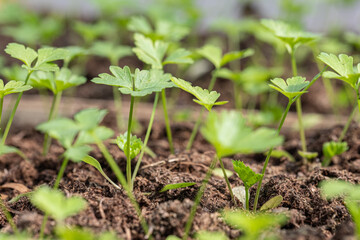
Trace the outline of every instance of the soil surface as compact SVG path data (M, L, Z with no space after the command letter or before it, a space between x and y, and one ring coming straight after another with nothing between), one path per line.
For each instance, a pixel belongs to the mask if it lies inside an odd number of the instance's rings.
M345 139L349 145L349 151L335 158L331 167L322 168L320 164L322 144L326 141L336 140L341 131L341 125L327 130L312 131L308 136L309 151L318 151L320 156L311 163L303 164L299 156L294 163L285 158L278 159L272 158L268 167L260 197L260 206L272 197L280 194L285 199L274 211L287 213L290 217L289 222L278 232L283 239L342 239L346 236L353 238L354 228L349 214L340 199L332 201L323 200L317 187L320 181L332 178L341 179L355 183L360 183L360 160L359 156L360 128L354 123L350 128ZM148 146L157 154L156 158L144 157L142 165L135 182L134 193L155 239L164 239L169 235L181 236L194 199L214 155L214 149L199 135L191 151L184 151L191 130L192 124L173 124L172 128L175 141L176 154L170 155L164 125L155 124ZM88 203L87 209L77 215L66 220L67 224L88 228L95 232L112 230L125 239L145 239L134 210L124 192L116 189L103 178L100 173L91 166L83 163L69 163L59 188L68 196L77 195L86 199ZM13 153L0 157L0 195L6 202L22 192L30 191L43 184L53 184L61 162L62 147L54 141L47 157L41 155L43 136L38 132L30 128L16 132L8 138L8 144L18 147L28 157L27 161ZM234 208L224 178L213 176L210 180L195 217L192 233L202 230L223 231L232 239L238 237L241 233L225 224L220 217L222 208ZM21 229L28 230L36 236L44 214L34 208L26 196L15 203L7 203L7 207L13 215L17 226ZM261 154L239 155L223 159L226 168L232 170L231 158L242 160L254 170L260 173L265 156ZM300 146L297 133L285 133L286 139L283 149L295 155ZM125 173L125 155L114 145L107 143L107 146L121 168ZM164 185L179 182L198 182L195 186L158 193ZM99 150L95 146L91 155L98 159L106 172L112 179L116 179ZM0 226L4 232L11 231L4 216L0 214ZM233 187L242 185L239 179L234 175L229 179ZM50 219L46 229L47 235L52 233L55 222ZM114 127L109 115L104 122L108 126ZM251 203L257 189L251 188Z

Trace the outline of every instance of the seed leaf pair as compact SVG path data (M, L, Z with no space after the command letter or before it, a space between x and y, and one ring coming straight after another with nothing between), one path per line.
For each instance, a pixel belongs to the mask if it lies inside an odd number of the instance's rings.
M21 60L25 64L22 66L30 72L35 70L46 71L56 71L59 69L57 65L50 62L58 60L65 59L67 55L67 51L65 49L47 48L40 48L37 52L31 48L25 46L21 44L13 43L9 43L6 48L5 52L14 58ZM35 63L33 62L37 59Z
M327 78L335 78L344 81L352 86L352 88L356 89L360 75L360 64L358 64L356 70L354 69L353 62L353 57L349 56L345 54L340 54L337 58L337 56L333 54L329 54L322 52L318 57L320 60L332 68L335 72L327 71L323 73L323 76Z
M2 81L0 78L0 98L4 98L4 96L14 93L18 93L26 91L31 89L32 87L29 85L25 85L24 82L20 82L16 81L13 80L8 82L4 85L3 79Z
M254 172L251 168L247 166L241 161L236 161L234 160L232 161L235 172L237 173L239 177L243 182L246 189L248 189L256 183L262 178L262 174L258 174Z
M66 198L63 193L57 190L51 189L48 187L40 187L33 193L30 200L35 206L52 217L57 221L61 222L65 220L66 218L74 215L86 208L87 204L83 198L78 197L74 197Z
M323 149L322 147L324 158L322 164L323 166L327 166L330 164L331 160L331 158L337 155L339 155L347 151L348 150L348 146L347 142L339 142L331 141L323 144Z
M44 88L48 89L54 93L55 94L56 94L65 90L69 88L83 84L86 82L86 78L84 77L72 74L71 70L66 68L62 68L60 71L54 72L50 72L38 71L33 74L32 74L30 79L29 84L35 88Z
M206 89L202 89L201 87L195 86L195 87L191 85L191 83L184 80L178 78L172 77L171 80L175 85L187 92L188 92L196 97L198 99L194 99L193 101L203 106L209 111L211 111L211 110L214 105L222 105L227 103L229 101L224 101L216 102L219 97L220 97L220 93L215 92L217 91L212 91L210 92Z
M141 139L131 134L130 135L130 159L132 159L136 157L140 152L143 146ZM121 150L125 152L126 151L127 143L127 132L125 132L125 133L118 136L116 140L116 143Z
M190 58L191 52L184 49L180 48L168 54L168 55L164 60L164 58L167 53L169 48L169 44L165 42L158 40L154 42L150 39L141 34L134 34L135 44L136 47L133 50L139 59L147 64L151 65L152 69L162 69L163 65L170 64L190 64L194 61Z
M283 141L283 137L277 135L276 130L265 128L260 128L256 130L252 130L250 127L246 126L246 121L240 113L233 111L223 111L222 113L218 114L214 112L210 112L204 127L200 130L207 141L208 141L214 146L219 157L223 157L239 153L252 153L261 152L273 147L280 145Z
M221 50L220 48L213 45L205 45L205 46L197 50L198 55L199 54L208 60L214 65L216 69L220 69L223 66L232 61L243 58L248 57L254 54L254 52L252 49L248 49L240 51L235 51L227 53L223 55Z
M317 39L318 35L311 33L302 31L301 29L296 28L296 27L284 22L276 20L266 19L262 19L261 22L262 25L274 34L274 36L281 40L285 45L289 53L292 53L296 48L302 44L306 44L311 42Z
M48 133L52 138L57 139L66 150L64 154L65 156L70 158L72 161L77 162L81 161L91 150L91 147L87 146L87 144L95 143L96 141L93 136L95 135L99 140L105 140L113 136L113 131L110 129L102 126L98 126L107 112L106 110L90 109L86 109L74 115L74 120L66 118L60 118L49 121L41 124L37 126L38 130ZM76 136L77 136L75 143L74 141Z
M121 93L125 94L129 94L135 97L139 97L147 95L153 92L159 92L166 88L170 88L175 85L170 81L170 74L164 74L162 70L151 70L149 71L136 69L134 75L131 74L130 68L126 66L122 68L115 66L111 66L110 70L113 75L105 73L100 74L99 78L95 78L91 81L98 84L102 84L120 87L119 89Z
M295 76L297 77L288 78L286 81L281 78L276 78L271 80L271 84L269 84L270 87L278 91L287 97L291 100L295 97L302 94L306 93L307 92L302 90L309 85L309 82L303 77Z

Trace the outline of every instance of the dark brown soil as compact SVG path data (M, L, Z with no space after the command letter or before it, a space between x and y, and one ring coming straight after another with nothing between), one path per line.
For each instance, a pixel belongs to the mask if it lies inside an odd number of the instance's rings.
M314 131L308 135L309 151L319 151L319 158L307 165L302 164L299 158L297 162L291 162L286 159L271 159L260 195L260 206L269 199L277 195L282 195L284 199L280 206L273 211L285 212L290 216L290 220L279 232L283 239L342 239L342 236L353 236L354 228L349 215L341 200L328 201L321 198L318 187L320 181L331 178L341 179L355 183L360 183L360 163L359 152L360 130L357 125L353 124L346 139L350 147L349 151L336 158L333 165L323 169L320 164L322 143L329 140L336 140L341 130L341 125L326 131ZM212 147L199 135L192 151L183 151L191 128L191 124L174 124L172 128L175 140L176 154L170 155L163 125L156 123L148 146L159 156L155 159L145 156L134 187L134 192L155 239L164 239L169 235L181 236L195 196L214 155ZM95 232L112 230L125 239L145 239L134 210L124 192L116 189L111 185L92 167L83 163L70 163L60 184L60 188L67 196L80 195L88 201L88 208L76 216L66 220L67 224L88 228ZM60 156L63 150L55 141L47 157L41 156L42 135L30 128L11 135L8 140L8 144L18 147L24 152L28 159L27 161L13 154L0 157L0 186L1 197L7 201L17 195L26 187L31 190L42 184L52 185L61 163ZM240 232L227 226L220 217L223 208L233 208L225 182L222 178L213 176L210 180L196 215L191 233L201 230L223 231L232 239L240 236ZM18 227L37 235L41 224L43 214L34 208L26 197L22 197L18 202L7 204ZM259 154L244 156L238 155L233 158L242 160L256 171L260 172L265 157ZM197 182L195 186L158 193L166 183ZM299 147L296 134L286 133L287 138L284 149L292 153L296 152ZM115 145L106 144L121 168L125 172L125 156ZM115 179L101 154L95 147L91 154L99 160L105 171L111 178ZM11 231L4 216L0 214L0 225L3 231ZM234 174L230 179L232 186L238 186L242 183ZM50 235L56 222L49 220L46 233ZM230 158L224 158L225 168L232 169ZM7 183L17 183L16 187L1 187ZM255 193L255 188L251 188L251 196L253 200ZM111 124L110 120L105 120L106 124Z

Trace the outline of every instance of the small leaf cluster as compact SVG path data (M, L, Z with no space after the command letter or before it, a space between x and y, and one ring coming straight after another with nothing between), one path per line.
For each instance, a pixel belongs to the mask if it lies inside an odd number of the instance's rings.
M281 78L276 78L271 80L271 84L269 84L270 87L283 94L284 95L291 101L293 98L303 94L307 92L302 90L307 87L309 83L304 77L296 76L297 77L288 78L286 81Z
M99 124L107 113L107 110L91 109L85 109L75 115L74 120L66 118L59 118L41 124L37 126L37 129L48 134L53 138L58 140L65 149L64 156L75 162L81 161L92 149L88 144L96 143L97 140L105 140L113 136L113 131L107 127L99 126Z
M149 71L136 69L132 75L130 68L126 66L122 68L115 66L110 66L110 71L113 75L105 73L100 74L98 78L92 79L92 82L99 84L111 85L112 86L119 87L119 91L124 94L129 94L135 97L141 97L150 94L154 92L159 92L166 88L170 88L175 85L170 81L170 74L164 74L162 70L153 69Z
M187 92L188 92L196 97L197 99L192 100L202 106L204 106L208 111L212 111L211 110L214 105L222 105L227 103L229 101L224 101L216 102L219 97L220 97L220 93L218 93L215 91L210 91L206 89L202 89L202 88L197 86L193 87L191 83L184 80L178 78L172 77L171 80L176 86Z
M323 148L322 149L324 157L322 164L323 166L327 166L330 164L331 158L337 155L339 155L347 151L348 150L348 146L347 142L341 142L331 141L323 144Z
M130 159L132 159L136 157L140 152L143 146L143 141L142 143L141 139L136 136L135 136L130 133ZM125 134L120 134L116 139L116 143L121 150L125 152L127 148L127 132L123 133Z
M283 137L279 136L278 135L275 130L265 128L261 128L254 130L247 126L245 118L240 113L233 111L224 111L219 114L214 112L210 112L204 126L201 130L201 132L205 139L211 143L215 148L218 156L223 157L236 154L237 153L255 153L264 151L267 149L280 145L283 141Z
M32 86L25 84L23 83L25 82L20 82L13 80L12 80L8 82L4 85L4 81L0 79L0 97L1 99L5 97L4 96L14 93L18 93L26 91L31 89L32 87Z
M56 71L60 68L55 64L51 62L64 59L67 55L67 51L65 49L57 48L41 48L37 51L36 51L29 47L25 47L24 45L15 43L11 43L6 46L5 52L14 58L18 59L25 64L21 66L29 71L27 72L40 71Z

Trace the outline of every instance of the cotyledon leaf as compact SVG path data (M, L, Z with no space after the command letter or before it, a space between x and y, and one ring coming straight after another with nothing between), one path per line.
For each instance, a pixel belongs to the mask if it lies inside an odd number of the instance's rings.
M122 188L115 183L106 175L101 166L99 162L94 158L88 155L81 160L84 162L96 168L104 178L110 182L115 188L120 189Z
M170 190L174 189L183 188L190 186L192 186L196 184L196 182L185 182L181 183L169 184L165 186L159 191L160 193Z

